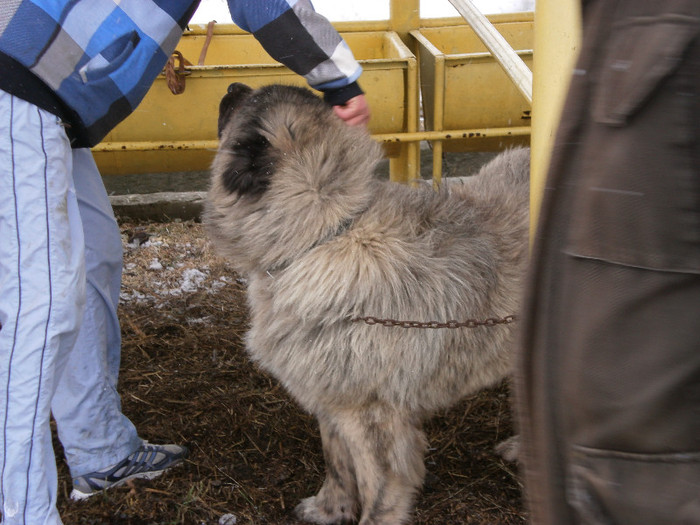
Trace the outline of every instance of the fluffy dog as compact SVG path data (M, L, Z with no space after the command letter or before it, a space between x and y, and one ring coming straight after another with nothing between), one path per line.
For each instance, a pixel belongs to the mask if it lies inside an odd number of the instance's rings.
M373 172L383 153L365 129L351 128L338 119L326 104L306 89L273 84L256 90L234 83L220 104L220 146L212 167L212 180L204 217L213 244L247 277L251 324L246 343L251 358L281 382L302 406L319 420L327 473L320 493L301 502L295 510L300 519L315 523L399 524L409 522L415 497L423 482L426 441L421 428L424 417L504 378L510 370L513 325L427 329L369 324L358 319L370 316L398 321L437 321L503 318L517 313L527 251L529 150L508 150L483 168L478 175L436 191L427 186L414 188L378 179Z

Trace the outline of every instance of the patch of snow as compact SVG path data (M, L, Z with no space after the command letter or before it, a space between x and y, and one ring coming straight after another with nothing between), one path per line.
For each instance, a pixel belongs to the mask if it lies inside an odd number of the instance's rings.
M188 324L194 325L197 324L205 324L209 326L212 324L212 320L211 316L204 316L206 317L198 318L193 318L187 319Z
M132 290L128 292L124 291L120 292L120 300L123 302L129 302L133 301L137 302L145 302L154 299L152 296L148 296L142 293L135 290Z
M183 279L182 284L180 289L184 292L193 292L198 290L202 284L207 278L207 274L197 269L188 269L183 272Z
M219 518L218 525L236 525L237 523L237 517L233 514L224 514Z

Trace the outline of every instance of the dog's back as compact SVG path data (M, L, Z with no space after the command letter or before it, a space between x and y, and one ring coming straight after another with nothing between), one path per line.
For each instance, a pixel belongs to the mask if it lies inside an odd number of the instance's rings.
M458 198L473 199L478 205L478 223L481 230L489 233L498 239L498 249L504 256L502 271L512 274L511 280L518 285L513 289L519 291L528 251L527 239L529 228L530 174L530 148L516 148L504 151L480 169L476 175L447 181L446 185L451 193Z
M476 175L445 180L445 184L449 191L455 195L465 198L472 198L479 202L483 214L481 218L488 223L492 223L500 225L509 231L521 233L523 228L522 221L528 217L529 204L530 148L517 148L507 150L497 156L491 161L482 167Z
M529 149L522 148L505 151L474 175L458 180L447 180L438 192L429 187L412 188L384 182L373 192L376 201L354 225L357 238L375 239L374 248L365 247L364 265L379 267L384 279L357 283L351 311L356 317L373 316L399 321L437 322L500 319L518 315L528 249L529 203ZM449 405L461 397L502 379L510 370L514 325L492 327L429 330L375 327L366 327L362 336L385 348L386 363L400 371L393 378L397 384L384 384L385 394L408 405L430 411ZM414 373L402 360L422 364L423 374Z

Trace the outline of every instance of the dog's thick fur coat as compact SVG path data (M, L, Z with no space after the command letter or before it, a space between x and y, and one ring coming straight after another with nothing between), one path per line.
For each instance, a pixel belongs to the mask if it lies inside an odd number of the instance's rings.
M246 343L251 357L264 369L279 379L299 403L319 420L327 475L319 494L301 501L296 510L302 520L324 524L360 521L360 525L394 525L409 522L416 493L423 483L426 442L421 426L424 417L506 377L510 369L514 325L451 329L410 329L366 324L352 319L365 316L416 321L438 321L499 318L517 313L527 253L529 150L508 150L483 168L479 174L435 191L427 186L414 188L377 179L373 169L382 156L380 146L362 129L348 127L319 99L306 89L275 85L256 90L234 83L220 104L220 147L212 167L212 179L204 220L213 243L247 279L251 324Z

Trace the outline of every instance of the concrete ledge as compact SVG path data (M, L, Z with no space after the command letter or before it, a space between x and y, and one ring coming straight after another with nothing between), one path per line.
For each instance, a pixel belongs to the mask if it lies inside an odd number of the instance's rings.
M144 194L118 195L109 196L115 214L119 219L144 220L167 222L174 219L189 220L200 220L206 192L161 192Z

